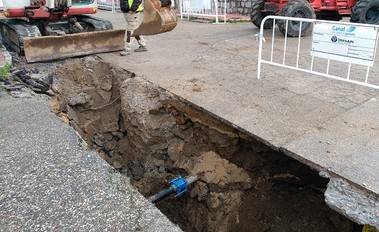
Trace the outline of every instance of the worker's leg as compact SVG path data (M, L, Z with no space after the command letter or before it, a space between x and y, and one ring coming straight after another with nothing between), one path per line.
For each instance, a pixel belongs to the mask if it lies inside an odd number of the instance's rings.
M139 48L136 49L135 52L140 52L147 51L146 44L146 42L144 40L142 36L135 36L136 39L139 45Z
M134 21L135 21L133 14L127 13L123 14L124 17L127 25L126 24L125 42L125 46L124 50L120 53L121 56L125 56L130 54L132 45L131 36L133 32L135 29Z
M132 46L131 37L132 32L130 31L126 31L126 35L125 46L124 50L121 52L120 53L121 56L125 56L130 54L131 50L131 44Z

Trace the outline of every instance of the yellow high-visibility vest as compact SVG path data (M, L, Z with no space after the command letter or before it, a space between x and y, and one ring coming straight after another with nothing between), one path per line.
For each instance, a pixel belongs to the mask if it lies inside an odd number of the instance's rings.
M144 11L143 10L142 2L141 0L141 4L138 6L137 11L138 12ZM134 0L128 0L129 9L131 9L132 3L133 5Z

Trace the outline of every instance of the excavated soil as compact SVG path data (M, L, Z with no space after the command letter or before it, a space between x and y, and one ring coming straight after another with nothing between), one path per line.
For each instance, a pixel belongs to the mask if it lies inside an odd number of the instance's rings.
M172 197L158 203L157 207L185 231L222 231L293 232L351 232L357 230L357 225L327 207L323 196L328 180L319 176L317 172L252 138L155 85L129 72L116 68L93 57L71 60L60 66L55 73L53 88L57 95L52 104L59 115L73 126L90 146L98 151L103 158L121 172L129 176L133 184L147 198L167 186L168 181L177 176L197 175L199 179L191 188L190 192L180 199Z

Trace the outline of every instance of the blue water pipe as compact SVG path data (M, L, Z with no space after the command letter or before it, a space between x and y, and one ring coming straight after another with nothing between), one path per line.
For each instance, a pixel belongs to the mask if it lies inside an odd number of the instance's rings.
M188 186L198 180L198 176L190 176L186 178L184 178L180 176L177 177L169 182L170 186L170 187L167 188L150 197L149 200L150 202L155 203L165 198L170 195L175 194L175 197L179 197L181 196L188 191Z

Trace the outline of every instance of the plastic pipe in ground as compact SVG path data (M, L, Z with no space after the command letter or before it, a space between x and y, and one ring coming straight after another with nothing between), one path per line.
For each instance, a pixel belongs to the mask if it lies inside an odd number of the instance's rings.
M170 187L165 189L150 197L149 200L150 202L155 203L165 198L170 195L175 193L175 197L179 197L188 191L188 186L198 180L198 176L190 176L186 178L180 176L170 181Z

